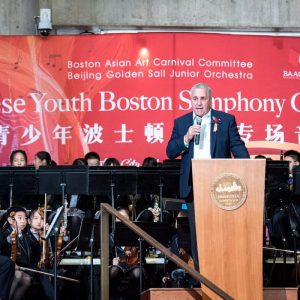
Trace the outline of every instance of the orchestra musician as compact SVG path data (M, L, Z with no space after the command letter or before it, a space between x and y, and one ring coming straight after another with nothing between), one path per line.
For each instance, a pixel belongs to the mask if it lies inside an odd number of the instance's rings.
M98 153L94 152L89 152L87 153L86 153L84 158L86 161L88 166L100 166L100 157Z
M35 263L34 261L39 250L38 248L31 244L31 242L26 234L27 218L26 210L22 207L15 206L8 209L6 215L7 213L7 224L4 228L0 233L0 254L11 258L18 266L31 267ZM13 283L11 287L9 299L17 300L22 299L24 295L29 287L32 279L30 275L20 270L16 269L14 275Z
M299 235L300 219L300 201L299 196L292 195L293 185L293 169L300 164L300 153L295 150L289 150L283 153L284 160L289 162L289 182L288 182L291 193L289 196L289 202L285 203L284 207L277 207L272 218L272 225L270 233L271 244L279 248L287 248L294 249L293 240L293 235L294 233L298 240ZM296 242L299 243L299 240Z
M110 273L110 277L111 287L120 286L120 281L125 278L129 280L129 285L124 293L128 293L130 295L130 299L139 299L139 284L140 272L144 272L144 270L140 270L139 263L139 251L138 247L129 247L125 245L121 247L117 246L114 246L114 233L111 233L110 239L111 247L111 252L110 256L112 257L112 264L109 271ZM118 207L117 209L119 213L126 218L130 220L130 216L128 208L123 207ZM113 296L115 288L110 290ZM115 220L118 222L118 219Z
M48 270L52 267L51 264L51 253L46 240L44 239L46 232L49 228L49 224L45 222L46 214L44 210L45 209L37 208L30 212L28 222L30 228L27 233L32 244L34 244L36 248L40 249L39 253L40 254L36 253L35 266L43 270ZM40 295L44 299L53 299L54 295L54 290L51 282L48 276L41 275L37 277L42 287L43 293L44 294Z
M27 165L27 155L25 151L23 150L18 149L11 152L10 159L10 165L13 166L19 167L23 167Z
M192 288L199 284L182 269L178 269L178 267L172 261L168 261L166 268L166 276L162 277L163 286L168 287L188 287ZM177 225L177 219L189 217L188 216L187 212L183 211L179 211L176 217L174 226L175 232L172 237L171 243L170 247L172 252L179 257L192 268L194 268L194 262L191 253L190 249L182 248L179 242L179 236L177 230L178 226Z

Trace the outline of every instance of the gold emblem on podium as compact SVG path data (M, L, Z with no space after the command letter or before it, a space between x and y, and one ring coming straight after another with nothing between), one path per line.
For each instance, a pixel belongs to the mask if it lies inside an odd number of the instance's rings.
M212 185L211 190L211 197L215 204L222 209L227 210L233 210L238 208L243 205L247 197L247 188L245 184L238 174L230 173L224 173L215 180Z

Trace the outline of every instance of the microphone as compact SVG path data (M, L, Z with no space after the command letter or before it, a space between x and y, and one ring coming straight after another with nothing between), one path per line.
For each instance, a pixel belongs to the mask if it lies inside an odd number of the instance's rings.
M194 141L195 145L199 145L200 139L200 134L198 134L194 136ZM196 118L196 124L201 126L202 118L198 116Z

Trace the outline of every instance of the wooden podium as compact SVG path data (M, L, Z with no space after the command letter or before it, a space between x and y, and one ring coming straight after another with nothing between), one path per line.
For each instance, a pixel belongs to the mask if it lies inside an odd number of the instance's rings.
M235 299L263 300L262 264L263 226L264 193L265 179L265 160L235 159L224 159L198 160L192 160L195 216L200 273L218 286ZM202 299L221 299L212 292L202 285L203 293L209 297Z

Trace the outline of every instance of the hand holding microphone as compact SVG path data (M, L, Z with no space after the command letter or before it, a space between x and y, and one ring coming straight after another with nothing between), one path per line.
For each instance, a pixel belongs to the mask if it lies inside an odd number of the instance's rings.
M190 126L185 136L184 135L184 140L187 145L194 137L194 143L197 145L199 145L200 140L201 124L202 118L198 116L196 116L196 124Z
M200 132L194 135L194 141L195 145L199 145L200 139ZM202 118L198 116L196 118L196 125L201 126Z

